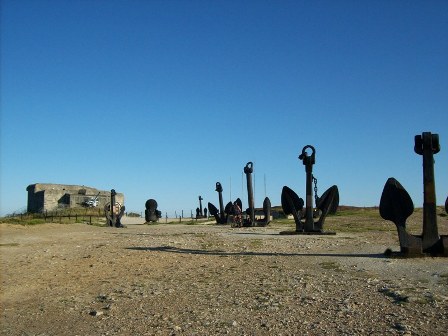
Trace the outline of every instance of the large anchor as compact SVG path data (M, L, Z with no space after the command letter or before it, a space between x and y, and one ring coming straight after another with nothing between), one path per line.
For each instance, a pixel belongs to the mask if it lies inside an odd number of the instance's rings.
M105 214L108 225L112 227L122 228L124 227L121 223L121 218L123 215L125 210L125 206L123 204L123 206L118 202L116 202L115 195L116 197L116 192L113 188L111 191L111 201L105 205L104 210L105 210Z
M423 229L421 235L411 235L406 230L406 219L414 212L414 206L411 198L403 186L393 177L389 178L385 184L381 197L379 210L382 218L394 222L397 228L400 246L400 254L404 256L420 256L425 254L429 254L433 256L448 256L448 236L439 236L437 224L435 187L434 170L434 160L433 155L440 151L439 138L438 134L432 134L429 132L423 132L422 135L415 136L415 144L414 151L423 157L423 188L424 192L423 215ZM448 197L445 203L445 209L448 213Z
M212 203L208 202L208 209L210 215L214 216L217 224L228 224L231 218L230 215L233 215L234 209L234 204L238 204L241 210L242 205L242 201L238 198L235 203L229 202L224 209L222 193L223 189L220 182L216 182L216 187L215 191L217 191L219 195L219 205L220 209L218 210Z
M336 212L339 204L339 194L337 186L334 185L325 191L320 198L317 195L317 179L313 176L312 171L315 160L316 149L312 146L308 145L303 148L299 158L305 166L306 176L306 207L303 211L304 201L293 190L286 186L282 187L281 202L285 215L292 215L296 224L296 230L292 232L289 231L281 232L281 234L335 234L335 232L323 232L323 225L328 214ZM316 209L313 210L313 203L312 186L313 180L315 183L315 193ZM318 221L314 223L314 217L319 217ZM311 149L311 156L306 150Z
M247 184L248 200L248 209L246 209L246 213L247 217L244 221L244 226L265 226L269 224L271 215L271 203L269 198L265 197L263 204L263 209L264 217L260 219L256 219L255 216L254 200L253 191L252 179L253 167L253 162L248 162L244 168L244 172L246 175Z
M206 212L207 214L207 210L205 207L205 213L203 212L202 201L203 200L202 196L198 196L199 202L199 206L200 207L196 208L196 219L202 218L206 218L207 217Z

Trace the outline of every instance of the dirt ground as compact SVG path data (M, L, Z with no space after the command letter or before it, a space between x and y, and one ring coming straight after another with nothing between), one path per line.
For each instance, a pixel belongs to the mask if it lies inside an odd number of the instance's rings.
M280 224L251 228L233 228L229 226L170 224L147 225L128 222L127 227L122 229L79 224L47 224L28 226L0 224L1 280L1 335L389 335L446 335L448 328L448 258L420 258L408 259L386 258L383 253L386 248L399 249L397 234L392 223L370 218L351 218L355 222L373 222L373 227L390 227L390 230L338 231L338 226L344 218L334 217L327 220L329 229L336 231L336 235L309 236L279 235L280 231L294 227ZM440 234L448 234L448 217L440 217Z

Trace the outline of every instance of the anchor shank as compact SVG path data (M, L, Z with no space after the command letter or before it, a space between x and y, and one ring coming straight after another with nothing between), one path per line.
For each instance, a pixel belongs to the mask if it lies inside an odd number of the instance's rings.
M423 215L423 225L422 238L423 250L432 247L440 238L438 232L436 210L435 177L434 179L434 160L433 156L434 152L438 152L437 145L438 147L438 138L436 138L429 132L424 132L421 137L423 162L423 184L424 192Z
M116 197L116 192L113 188L111 191L111 211L111 215L112 225L116 226L115 225L116 221L116 204L115 206L116 201L114 200L116 200L115 195Z
M199 197L199 203L200 207L199 214L201 216L203 216L203 212L202 201L203 199L200 195Z
M219 197L220 211L220 216L222 221L224 221L224 208L223 204L222 191L217 192L219 193Z
M313 206L312 185L312 165L309 161L305 166L306 174L306 208L305 217L306 215L305 222L305 231L313 231L314 227L313 212Z
M219 201L220 211L219 216L220 214L221 223L224 223L225 218L223 202L222 193L223 189L221 184L220 182L216 182L216 189L214 189L218 192L219 196Z
M253 164L252 162L248 162L245 167L244 170L245 175L246 173L248 198L249 214L252 225L255 225L255 217L254 200L253 189L252 180Z

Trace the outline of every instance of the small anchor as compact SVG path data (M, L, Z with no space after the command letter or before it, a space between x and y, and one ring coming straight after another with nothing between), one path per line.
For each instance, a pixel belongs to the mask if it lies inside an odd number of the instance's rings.
M125 210L125 206L123 204L123 206L118 202L116 202L116 192L113 188L111 191L111 201L105 205L104 209L107 222L109 226L114 227L121 228L126 227L121 224L121 219L124 214Z

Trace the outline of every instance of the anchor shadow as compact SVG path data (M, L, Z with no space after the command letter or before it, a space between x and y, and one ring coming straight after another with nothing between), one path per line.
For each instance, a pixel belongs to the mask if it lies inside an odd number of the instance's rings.
M387 257L382 253L356 253L352 254L344 253L291 253L277 252L279 253L271 252L232 252L220 250L208 250L192 249L178 248L170 246L159 246L157 247L128 247L124 249L139 251L162 252L184 254L202 255L221 256L254 256L283 257L296 257L300 256L307 257L344 257L363 258L386 259Z
M245 236L243 235L251 236L249 235L258 236L274 236L283 237L277 233L272 233L254 232L232 232L226 234L233 235L238 235Z

